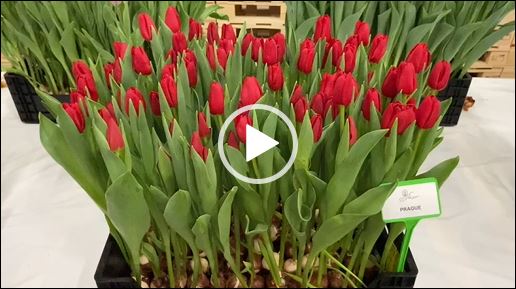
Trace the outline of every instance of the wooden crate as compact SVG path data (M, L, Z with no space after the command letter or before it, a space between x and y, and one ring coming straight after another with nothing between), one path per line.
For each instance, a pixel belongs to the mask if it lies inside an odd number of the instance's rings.
M501 67L494 67L490 65L483 61L476 61L471 67L468 72L473 76L476 77L498 77L502 74L503 68Z
M511 45L514 45L514 38L515 34L514 31L506 35L500 40L492 46L489 50L490 51L506 51L510 49Z
M229 21L218 21L221 23L230 23L238 30L242 29L245 22L246 30L251 31L258 37L266 37L266 35L271 35L277 32L285 33L286 5L283 1L217 1L217 5L223 7L218 11L222 14L228 15Z
M2 55L1 56L1 66L7 68L8 68L12 67L11 63Z
M485 54L484 55L481 60L485 62L489 65L493 67L498 67L505 66L508 64L509 54L509 49L505 51L489 51Z
M504 67L500 75L500 78L515 78L515 71L514 66L511 67L507 66L509 67Z

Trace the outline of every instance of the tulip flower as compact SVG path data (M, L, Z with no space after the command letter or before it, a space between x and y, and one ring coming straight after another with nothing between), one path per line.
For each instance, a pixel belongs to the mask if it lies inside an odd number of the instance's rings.
M371 45L368 56L369 62L377 64L381 61L387 49L388 43L388 36L386 36L382 34L377 34L374 38Z
M318 92L313 98L311 104L311 109L318 114L325 116L330 108L333 100L326 98L323 92Z
M77 91L83 95L89 95L92 100L94 101L98 101L99 96L96 87L95 82L92 76L89 76L86 74L82 75L81 75L76 79L77 87Z
M345 67L344 71L347 73L351 73L354 71L356 63L356 56L357 48L351 44L346 44L343 50L345 61Z
M382 94L386 97L390 98L394 98L399 93L397 81L398 81L398 68L394 67L392 67L388 72L386 76L382 85Z
M169 106L169 107L173 108L177 107L178 103L177 94L177 87L175 81L172 77L173 76L166 76L161 79L160 84L164 94L165 98L166 99Z
M237 137L232 130L231 132L230 130L229 134L227 144L228 142L228 145L238 150L239 148L239 141Z
M440 91L446 88L450 77L451 69L450 63L446 61L441 61L436 64L433 68L429 76L428 81L428 86L435 90Z
M369 43L370 33L370 29L368 23L359 21L357 21L355 25L355 29L354 34L357 35L360 44L367 46Z
M423 43L417 43L419 44L415 45L409 53L407 57L406 62L412 63L414 67L416 73L420 73L422 71L427 68L431 61L431 55L429 50L427 44Z
M344 47L349 45L349 46L353 47L358 48L360 41L357 35L353 35L349 37L344 44Z
M209 104L210 114L213 115L223 115L224 113L224 91L220 83L216 82L213 82L210 87L209 101L208 99Z
M125 58L125 54L128 46L126 43L116 41L113 43L115 59L119 59L117 58L123 59Z
M332 65L335 67L340 67L340 65L342 58L343 50L341 41L337 40L334 40L331 46L332 61ZM325 62L324 59L323 62Z
M65 111L69 116L77 128L79 132L79 133L83 133L85 129L86 125L84 116L81 110L79 103L73 103L69 104L64 102L63 107Z
M323 129L323 119L321 115L317 114L311 117L311 123L313 134L313 139L314 143L317 143L320 139L322 135Z
M406 62L402 62L398 67L398 75L397 86L399 87L396 89L405 95L411 95L416 91L417 87L417 76L414 67L411 63Z
M303 90L303 89L300 84L296 84L292 95L290 101L293 104L299 100L301 98L305 97Z
M333 98L334 88L335 82L337 75L335 74L331 74L325 73L322 78L321 82L320 91L321 92L327 97Z
M135 72L144 75L148 75L152 74L152 66L150 61L143 47L133 47L132 49L131 47L132 65Z
M253 43L254 37L252 34L253 33L247 33L244 37L242 41L241 52L242 56L245 56L249 48L249 46Z
M180 31L173 34L172 41L174 53L179 54L183 52L187 49L187 40L185 35Z
M85 98L85 96L79 92L75 90L70 92L70 103L77 103L84 100Z
M228 55L233 52L234 52L235 47L235 43L233 41L226 39L222 39L221 41L220 39L219 47L221 47L225 50Z
M278 62L282 62L284 58L286 50L286 43L285 36L280 32L276 33L271 37L273 38L277 46L277 52Z
M349 145L352 145L357 141L358 137L358 132L355 121L354 120L351 116L348 117L349 127Z
M158 92L152 90L149 96L151 106L151 110L153 114L157 116L161 116L161 111L160 107L159 96Z
M114 64L112 63L106 63L104 66L104 70L106 83L108 88L111 88L110 83L110 78L113 73L114 69Z
M301 45L300 52L297 64L298 69L305 74L310 74L312 70L312 68L315 56L315 46L314 42L310 39L306 39Z
M189 20L189 38L188 36L189 41L191 41L196 38L197 39L201 39L202 35L202 27L201 23L198 22L191 18Z
M270 66L268 66L268 72L267 77L269 88L273 91L280 91L283 87L284 81L284 77L283 72L279 63L277 63Z
M175 74L176 68L174 64L166 64L162 69L161 75L161 79L162 79L169 76L173 78Z
M260 38L254 38L252 44L251 59L256 62L259 60L260 49L261 51L263 40Z
M302 123L305 115L309 107L309 105L307 99L304 97L300 97L293 103L296 121L296 122L301 123Z
M106 136L109 147L112 152L115 152L120 150L124 148L125 144L124 143L124 139L121 131L118 125L115 120L112 118L107 122L107 127Z
M335 80L335 84L333 92L333 103L335 106L340 105L349 106L353 99L358 96L358 85L352 74L348 73L340 73Z
M416 111L416 123L419 128L424 129L429 129L433 127L437 121L440 115L441 105L440 101L434 96L428 96L422 101L420 105Z
M112 103L110 103L103 108L98 111L100 116L104 120L107 125L109 121L111 119L112 119L116 121L116 117L114 112Z
M181 30L181 20L178 12L175 8L171 6L167 9L165 17L165 23L170 30L175 34Z
M277 45L274 39L270 38L264 41L262 53L263 61L265 64L270 65L274 64L279 62L277 51Z
M208 44L206 50L206 56L211 69L214 71L216 70L215 52L213 44Z
M120 84L122 80L122 68L121 64L120 59L116 59L114 63L113 64L113 75L114 79L117 84Z
M314 35L314 39L312 39L316 42L320 40L321 39L325 39L327 40L332 38L331 23L330 17L328 15L324 15L324 16L319 17L316 22L316 25Z
M88 65L82 60L78 60L72 63L72 73L74 77L75 81L76 80L81 76L85 76L93 78L93 75Z
M223 69L226 70L226 66L228 57L229 56L227 51L222 47L218 47L217 50L217 58L218 62Z
M381 129L390 129L397 118L398 122L398 126L397 131L398 135L403 134L408 127L416 120L416 115L414 106L404 105L399 102L393 102L388 105L383 114L381 122Z
M235 120L236 122L236 127L237 135L240 141L245 144L246 142L246 125L248 125L252 126L252 118L250 117L246 114L242 114L242 115L237 116Z
M260 85L258 81L255 77L251 76L249 76L244 78L242 86L240 99L239 103L239 107L242 107L248 105L254 104L261 98L263 93Z
M144 40L149 41L153 40L152 39L152 31L155 30L155 25L152 19L149 14L143 12L138 15L138 19L140 31L142 36Z
M208 156L208 150L207 148L203 146L201 138L199 134L199 132L194 132L192 135L191 142L191 146L195 152L197 152L199 156L204 160L205 162Z
M128 115L129 115L129 107L130 103L132 103L137 114L139 114L140 108L140 104L144 105L143 106L143 110L144 112L146 108L146 104L144 99L141 93L137 88L133 87L132 87L127 90L126 94L125 103L125 110Z
M218 24L215 22L210 22L208 26L207 33L208 43L212 44L215 43L219 43Z
M381 107L380 98L379 92L374 88L370 88L367 92L365 96L364 100L362 104L362 113L365 119L370 120L371 111L371 104L373 104L376 109L376 111L381 111Z
M188 75L189 83L190 87L194 88L197 84L197 60L195 55L192 51L188 50L187 50L185 54L184 60L186 67Z
M231 24L223 24L222 27L222 33L221 38L224 39L232 41L232 43L236 43L236 39L237 39L234 28L233 27Z
M198 121L198 131L201 138L209 137L211 134L211 128L208 126L205 114L203 112L199 112L198 115L197 119Z

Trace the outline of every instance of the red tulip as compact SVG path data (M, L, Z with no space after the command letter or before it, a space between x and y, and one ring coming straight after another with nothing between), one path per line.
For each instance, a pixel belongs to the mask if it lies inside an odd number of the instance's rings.
M216 22L210 22L208 26L207 34L208 42L209 44L217 43L219 42L218 25Z
M356 56L357 48L351 44L346 44L343 50L344 51L345 65L345 69L344 71L348 73L352 73L354 71L356 62Z
M142 37L147 41L151 41L152 39L152 31L155 30L155 25L152 19L148 13L143 12L138 15L139 26Z
M104 66L104 70L106 83L108 88L111 88L110 82L110 78L113 73L114 67L115 66L111 63L106 63Z
M119 59L117 58L123 59L125 58L125 54L128 46L126 43L116 41L113 43L115 59Z
M325 116L331 106L332 102L332 100L325 97L323 92L318 92L313 98L311 104L311 109L318 114Z
M317 114L311 117L311 123L313 134L313 139L314 143L317 143L320 139L322 135L323 129L323 120L321 116L322 115Z
M285 55L286 49L286 43L285 36L280 32L276 32L272 37L274 40L277 46L277 53L278 61L281 62L283 61Z
M228 145L238 150L239 148L239 141L237 137L232 130L231 132L230 130L229 134L227 144L228 142Z
M84 100L85 98L85 96L79 92L75 90L70 92L70 103L77 103Z
M132 49L131 47L132 65L135 72L144 75L148 75L152 74L152 68L151 63L143 47L133 47Z
M335 67L340 67L340 62L341 64L343 50L341 41L337 40L334 40L331 46L332 60L332 65Z
M116 120L116 114L115 114L113 105L110 101L110 103L108 103L105 107L109 112L113 118L114 119Z
M349 106L353 99L358 96L358 85L352 74L348 73L339 73L336 79L333 94L333 103L335 106L340 105Z
M159 95L156 91L152 91L149 96L151 106L151 110L153 114L157 116L161 116L161 112L159 99Z
M358 36L358 39L361 44L365 46L367 46L369 43L370 33L370 29L368 23L359 21L357 21L355 25L355 29L354 34Z
M440 115L441 105L440 101L434 96L428 96L422 101L419 107L416 111L416 123L419 128L424 129L428 129L433 127L437 121Z
M320 93L321 92L327 97L333 98L335 82L337 75L335 74L331 74L325 73L322 78L320 89Z
M273 91L280 91L283 87L284 81L284 77L283 72L279 63L277 63L270 66L268 66L268 72L267 76L269 88Z
M259 38L254 38L252 43L252 47L251 56L252 60L256 62L260 59L259 58L260 51L262 47L263 39Z
M300 97L294 104L293 102L296 121L297 122L299 123L303 122L304 117L309 107L309 105L307 99L304 97Z
M391 129L394 122L398 118L398 127L397 132L399 135L403 134L408 127L416 120L416 115L414 106L404 105L399 102L394 102L389 104L383 114L381 122L381 127L384 129Z
M124 148L125 144L124 143L124 139L121 131L118 125L115 120L111 118L108 122L107 125L107 130L106 135L108 144L111 151L115 152L120 150Z
M244 37L242 41L241 52L242 56L245 56L247 52L249 47L253 41L254 39L254 35L253 37L252 33L247 33Z
M207 148L203 146L201 138L199 134L199 132L195 132L192 134L191 145L192 149L198 153L198 154L205 162L208 157L208 150Z
M291 97L290 102L293 104L297 102L300 99L305 97L303 90L303 89L300 84L296 84L294 91Z
M399 92L397 83L398 81L398 68L394 67L391 67L386 76L382 85L382 94L386 97L391 98L395 98Z
M211 69L214 71L216 70L215 52L213 44L208 44L206 50L206 56Z
M96 87L94 79L86 74L79 76L76 81L77 83L77 91L83 95L89 95L92 100L94 101L98 101L99 96Z
M128 115L129 115L129 104L132 103L137 114L139 114L140 108L140 102L143 106L143 110L144 112L146 108L146 104L144 99L141 93L137 88L133 87L132 87L127 90L126 94L125 105L125 110Z
M173 64L166 64L162 69L161 75L161 79L165 78L166 77L170 77L174 78L175 73L176 69L175 65Z
M420 73L422 71L427 68L431 61L431 55L427 45L424 43L417 43L419 44L415 45L409 53L407 57L406 62L412 63L414 67L416 73Z
M310 39L306 39L301 45L300 52L297 64L298 70L306 74L310 74L312 70L313 63L315 56L315 46L314 42Z
M372 44L369 51L368 58L371 63L379 63L382 59L387 49L388 43L388 36L386 36L382 34L379 34L374 37Z
M203 112L199 112L198 115L197 119L198 121L198 129L200 137L203 138L207 137L211 135L211 128L208 126L205 114Z
M357 35L353 35L349 37L344 44L344 46L348 46L348 45L352 47L358 48L360 41Z
M234 46L235 43L233 41L225 39L221 39L223 40L220 40L219 47L221 47L225 50L228 55L233 52L234 52L235 47Z
M192 51L188 50L187 50L185 54L185 55L184 59L187 71L189 80L189 84L192 88L196 86L197 82L197 60L195 55Z
M450 63L446 61L443 61L436 63L430 74L428 80L428 86L435 90L440 91L446 88L450 77L451 69Z
M160 83L166 100L169 106L169 107L173 108L177 107L178 103L177 94L177 87L174 79L170 76L166 76L161 79Z
M77 81L80 76L86 76L89 78L93 78L93 75L90 69L87 64L83 61L82 60L78 60L72 63L72 73L74 77L75 80Z
M332 38L331 25L331 21L329 16L328 15L324 15L324 16L319 17L316 22L316 25L314 35L314 41L318 41L321 39L325 39L327 40Z
M371 108L371 103L373 104L377 111L381 111L381 107L380 98L379 92L374 88L370 88L367 92L365 96L364 100L362 104L362 113L365 119L370 120Z
M165 17L165 23L172 32L175 33L179 32L181 29L181 20L178 12L175 8L171 6L167 9Z
M417 76L414 67L411 63L406 62L402 62L398 67L398 80L397 82L398 90L405 95L410 95L416 91L417 87Z
M208 100L209 104L210 113L213 115L223 115L224 113L224 91L220 83L216 82L213 82L210 87L209 102Z
M222 33L221 38L224 39L232 41L234 43L236 43L236 39L237 39L234 28L233 27L231 24L223 24L222 27Z
M228 53L226 51L223 47L218 47L217 50L217 58L218 62L225 71L227 62L228 57Z
M270 38L264 41L263 48L262 52L263 62L268 65L271 65L279 62L277 51L277 46L275 40L271 38Z
M248 105L254 104L261 98L263 93L260 85L258 81L255 77L251 76L249 76L244 78L242 86L239 107L242 107Z
M113 73L114 79L117 84L120 84L122 80L122 68L120 59L116 59L114 63L113 64Z
M187 40L184 34L180 31L175 33L174 32L172 39L174 53L178 54L184 52L187 48Z
M114 112L113 109L112 103L109 103L107 106L99 110L99 114L106 124L108 124L110 119L114 119L116 123L116 117Z
M252 118L250 118L247 114L243 114L238 116L235 120L236 122L236 129L238 137L241 142L245 144L246 142L246 125L248 125L252 126Z
M69 116L77 128L79 132L79 133L83 133L85 129L86 125L84 116L78 103L73 103L69 104L64 102L63 107L65 111Z
M189 20L189 41L191 41L195 38L200 39L202 38L202 27L201 23L198 22L191 18Z
M351 116L348 117L349 125L349 145L352 145L357 141L358 137L358 133L355 121L354 120Z

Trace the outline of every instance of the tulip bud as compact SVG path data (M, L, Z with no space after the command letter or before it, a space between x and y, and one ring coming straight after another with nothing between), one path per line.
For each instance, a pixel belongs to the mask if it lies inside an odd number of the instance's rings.
M161 111L160 107L159 96L158 92L154 91L152 91L149 96L150 100L151 108L152 113L157 116L161 116Z
M173 108L177 107L178 103L177 94L177 87L174 79L170 76L166 76L161 79L160 84L164 94L165 98L166 99L169 106L169 107Z
M147 41L151 41L152 39L152 31L155 30L155 26L153 21L149 14L143 12L138 15L139 26L142 37Z
M228 145L233 147L234 148L238 150L239 148L239 143L238 139L234 133L235 132L231 131L229 133L228 142L227 140Z
M271 38L265 40L263 47L263 53L262 51L263 58L263 62L268 65L271 65L279 62L277 52L277 46L275 40Z
M284 77L283 72L279 63L277 63L270 66L268 66L268 72L267 76L269 88L273 91L280 91L283 87L284 81Z
M170 77L174 78L175 73L176 69L175 65L173 64L166 64L162 69L161 75L161 79L165 78L166 77Z
M104 70L106 83L108 88L110 89L111 88L110 83L110 78L113 73L114 69L114 64L112 63L106 63L104 66Z
M200 39L202 38L202 27L201 23L198 22L191 18L189 20L189 38L188 36L189 41L191 41L195 38Z
M431 61L431 55L429 50L427 44L423 43L417 43L419 44L415 45L409 53L407 57L406 62L414 64L413 65L416 73L420 73L422 71L427 68Z
M405 95L410 95L416 91L417 87L417 76L414 67L411 63L406 62L402 62L398 67L398 80L397 82L398 90Z
M297 64L298 70L306 74L310 74L312 70L313 63L315 56L315 46L314 42L310 39L306 39L301 45L300 52Z
M77 103L83 101L85 97L84 95L77 91L71 91L70 96L70 103Z
M249 76L244 78L242 86L240 99L240 103L239 107L242 107L248 105L255 104L261 97L263 93L260 85L258 81L255 77L251 76Z
M181 28L181 20L178 12L175 8L171 6L167 9L165 17L165 23L170 30L174 33L180 32Z
M209 137L211 134L211 128L208 126L205 114L203 112L199 112L198 115L197 119L198 121L198 128L199 134L201 138Z
M145 111L146 107L145 101L142 95L138 89L134 87L132 87L128 89L126 93L125 106L126 113L129 115L129 104L132 102L133 105L137 114L139 114L140 102L143 106L143 110Z
M76 80L77 86L77 90L80 94L85 95L89 95L92 100L94 101L98 101L99 96L96 87L95 82L92 76L89 76L88 74L84 74L79 76Z
M84 116L81 110L79 103L73 103L69 104L64 102L63 107L65 111L78 129L79 133L83 133L85 129L86 125Z
M107 129L106 136L109 147L111 151L115 152L120 150L124 148L125 145L124 142L123 136L119 127L117 123L116 123L114 119L110 119L107 124Z
M345 67L344 71L347 73L351 73L354 71L356 62L356 56L357 48L350 44L346 44L343 50L344 51L345 63Z
M201 138L199 134L199 132L195 132L192 134L191 145L192 149L197 152L199 156L204 160L205 162L208 156L208 150L207 148L203 146Z
M223 38L220 42L219 46L223 48L226 52L228 55L234 52L235 48L234 42L230 40L224 39Z
M209 102L210 115L223 115L224 113L224 91L220 83L216 82L213 82L210 87Z
M441 105L440 101L434 96L428 96L422 101L419 107L416 111L416 123L419 128L424 129L429 129L433 127L437 121L440 115Z
M314 35L314 41L318 41L321 39L325 39L327 40L332 38L331 25L331 20L329 16L328 15L324 15L324 16L319 17L316 22L316 25Z
M335 74L332 75L332 74L325 73L323 76L321 81L320 92L323 92L325 96L332 98L333 98L333 95L335 82L337 75Z
M115 59L119 59L117 58L123 59L125 58L125 54L128 46L126 43L116 41L113 43Z
M93 78L93 75L90 69L87 64L83 61L82 60L78 60L72 63L72 73L74 77L75 80L77 81L80 76L86 76L89 78Z
M348 73L340 73L335 80L335 84L333 94L333 103L335 106L340 105L349 106L353 99L358 96L358 85L352 74Z
M428 86L435 90L440 91L446 88L450 77L451 69L450 63L446 61L442 61L435 64L429 76L428 81Z
M220 38L232 41L234 43L236 43L236 36L235 31L232 25L230 24L223 24L222 27L222 37Z
M391 98L395 98L396 96L399 92L397 83L398 81L398 68L395 67L391 67L386 76L382 85L382 94L386 97Z
M187 49L187 41L185 35L180 31L175 33L174 32L172 39L173 49L174 53L179 54L183 52Z
M116 59L114 63L113 64L113 75L114 79L117 84L120 84L122 80L122 67L120 61L120 59Z
M244 37L242 41L241 52L242 56L245 56L249 47L253 41L254 39L254 35L253 37L252 33L247 33Z
M322 135L323 127L323 120L321 116L322 115L315 114L317 115L312 116L311 120L311 124L313 133L313 137L314 143L317 143L320 139Z
M227 62L228 57L228 53L226 51L223 47L218 47L217 50L217 58L218 62L225 71Z
M262 49L262 44L263 40L259 38L254 38L252 44L252 46L251 57L253 61L257 62L259 59L260 50Z
M248 125L252 126L252 118L250 118L247 114L243 114L236 117L236 129L238 137L241 142L245 144L246 142L246 125Z
M357 141L358 137L358 133L355 121L354 120L351 116L348 117L349 127L349 144L350 146L354 144Z
M334 40L331 47L332 59L332 65L335 67L340 67L340 62L341 64L343 50L341 41L337 40Z
M369 51L368 58L371 63L379 63L382 59L387 49L388 41L388 36L386 36L382 34L379 34L374 37L372 44Z
M348 45L352 47L358 48L358 47L360 43L358 36L359 35L353 35L349 37L344 44L344 46L348 46Z
M148 75L152 74L152 68L151 63L143 47L133 47L131 50L132 61L132 65L135 72L144 75Z
M108 124L110 119L114 119L116 123L116 117L114 113L112 103L109 103L107 106L99 110L99 114L106 124Z
M398 119L398 127L397 131L398 135L403 134L408 127L416 120L415 110L413 106L405 105L399 102L393 102L388 105L384 112L382 117L381 124L382 129L388 129L392 128L392 126L395 120Z
M217 43L219 42L218 25L216 22L210 22L208 26L207 34L208 42L209 44Z
M309 107L307 99L304 97L300 97L294 104L293 102L296 121L296 122L301 123L302 123L305 115Z
M215 52L215 50L213 44L207 44L206 51L206 56L211 69L214 71L216 70Z
M189 84L192 88L196 86L197 82L197 60L195 55L192 51L188 50L187 50L185 54L184 60L186 67L189 80Z
M276 32L272 37L274 40L277 46L277 52L278 62L282 62L284 58L286 50L286 43L285 36L280 32Z
M311 109L318 114L322 115L326 115L325 106L324 96L322 92L318 92L313 98L311 104Z
M371 107L371 103L373 103L377 111L380 111L381 109L380 96L378 92L375 88L370 88L367 92L363 102L362 105L362 113L365 119L370 120L370 116L371 110L370 112Z
M355 29L354 34L358 36L359 43L365 46L367 46L369 43L370 33L370 29L368 23L365 22L357 21L355 25Z
M303 90L303 89L300 84L296 84L295 88L290 100L291 103L294 104L301 98L305 97Z

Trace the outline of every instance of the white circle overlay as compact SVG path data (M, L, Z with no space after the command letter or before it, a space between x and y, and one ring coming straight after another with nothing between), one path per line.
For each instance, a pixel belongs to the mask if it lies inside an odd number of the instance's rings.
M264 184L272 182L283 176L290 168L294 163L298 149L298 139L295 127L287 116L277 108L268 105L260 104L255 104L242 107L230 114L223 124L219 133L217 147L222 162L225 168L236 178L247 183L256 184ZM292 152L290 157L285 166L280 171L273 175L265 178L251 178L241 174L234 169L229 163L224 152L224 136L231 122L239 115L248 111L257 109L258 110L265 110L275 114L280 117L287 126L292 136Z

